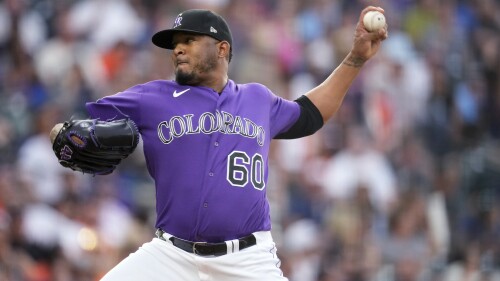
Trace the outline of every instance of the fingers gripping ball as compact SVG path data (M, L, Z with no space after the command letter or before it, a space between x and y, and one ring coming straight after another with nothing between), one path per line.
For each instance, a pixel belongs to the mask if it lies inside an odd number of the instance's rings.
M384 14L378 11L369 11L364 15L363 19L363 23L366 29L371 32L376 31L382 28L386 25L386 20Z
M118 164L135 150L139 140L139 136L137 128L135 124L132 120L126 119L111 121L100 121L96 119L87 119L83 120L73 120L64 123L54 139L53 146L53 150L61 165L76 171L98 175L104 175L112 173Z

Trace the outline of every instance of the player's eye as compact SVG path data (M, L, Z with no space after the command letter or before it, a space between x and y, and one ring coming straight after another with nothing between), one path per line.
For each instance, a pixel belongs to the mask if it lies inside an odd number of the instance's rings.
M190 37L181 38L172 41L172 44L174 48L179 44L189 44L195 41L196 41L194 37L190 36Z

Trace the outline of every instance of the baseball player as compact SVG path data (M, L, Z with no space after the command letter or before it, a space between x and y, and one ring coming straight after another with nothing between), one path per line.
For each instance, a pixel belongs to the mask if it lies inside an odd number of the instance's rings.
M288 280L283 276L272 237L268 202L266 196L268 173L268 155L271 140L277 138L298 138L313 134L337 111L345 94L364 63L376 53L381 43L387 36L387 27L375 32L367 32L360 19L357 25L351 52L324 82L295 101L286 100L277 96L264 86L256 83L238 84L228 78L228 67L232 54L232 36L226 21L210 10L187 10L178 15L171 28L157 32L151 40L158 47L172 50L171 57L175 70L175 81L159 80L138 85L86 105L93 120L76 120L54 128L54 150L62 164L75 170L92 171L93 162L99 162L99 156L92 160L78 160L105 148L108 156L120 148L127 147L122 159L135 148L138 131L142 137L147 168L155 181L156 191L156 236L122 261L105 275L102 280L192 281L197 280ZM99 174L109 174L120 161L108 160ZM372 10L383 12L382 8L368 7L361 12L360 17ZM92 151L81 152L92 139Z

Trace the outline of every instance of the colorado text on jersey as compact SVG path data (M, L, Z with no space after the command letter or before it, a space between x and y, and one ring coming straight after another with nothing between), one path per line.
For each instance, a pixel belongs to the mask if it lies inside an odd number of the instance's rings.
M255 138L257 142L260 146L263 146L265 138L265 131L263 127L256 124L256 123L249 119L238 116L234 116L230 113L222 111L215 111L215 114L211 112L206 112L200 115L197 119L197 123L193 123L194 114L188 114L180 116L174 116L167 121L159 122L157 131L159 139L165 144L170 144L175 138L179 138L185 135L200 134L200 133L209 134L216 132L227 134L237 134L249 138Z

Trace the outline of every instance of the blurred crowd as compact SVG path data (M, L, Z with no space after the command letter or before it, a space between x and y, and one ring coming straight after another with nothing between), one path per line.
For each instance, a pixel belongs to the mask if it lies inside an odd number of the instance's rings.
M321 82L339 64L350 49L355 24L363 7L369 4L384 7L389 26L389 37L376 57L368 62L350 90L340 111L317 134L303 139L274 141L269 162L270 171L267 192L271 204L273 231L285 275L292 281L499 281L500 277L500 15L500 2L495 0L169 0L3 0L0 6L0 281L96 281L114 265L154 236L154 186L146 171L141 146L110 175L93 177L62 168L53 154L48 134L54 124L72 118L86 118L85 103L150 80L174 78L168 52L153 46L149 39L156 30L169 27L179 12L191 8L209 8L223 15L229 23L234 37L234 55L230 67L230 78L238 82L258 82L266 85L276 94L292 100Z

